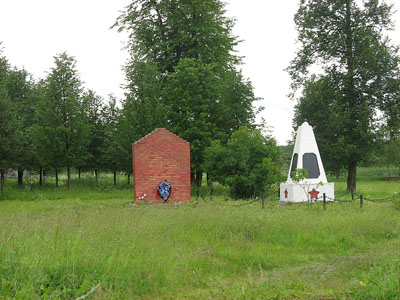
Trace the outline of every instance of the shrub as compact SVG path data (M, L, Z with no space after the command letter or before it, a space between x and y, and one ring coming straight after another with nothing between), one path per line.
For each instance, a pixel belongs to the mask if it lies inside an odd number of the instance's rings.
M243 127L233 133L226 146L224 146L218 141L212 143L211 147L207 148L205 152L205 161L204 168L208 172L210 179L230 187L233 196L243 198L248 198L266 193L273 189L280 180L278 164L280 153L275 140L270 137L263 136L259 130L253 130Z

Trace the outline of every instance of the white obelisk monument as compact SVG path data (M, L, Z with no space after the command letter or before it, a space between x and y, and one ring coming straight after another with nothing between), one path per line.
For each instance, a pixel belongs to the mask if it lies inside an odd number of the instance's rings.
M294 202L321 201L324 192L328 198L327 201L334 198L334 183L328 183L314 134L312 127L305 121L298 129L296 133L296 139L291 163L287 180L286 182L280 184L280 201L287 202ZM300 168L307 169L308 177L296 183L292 178L292 172Z

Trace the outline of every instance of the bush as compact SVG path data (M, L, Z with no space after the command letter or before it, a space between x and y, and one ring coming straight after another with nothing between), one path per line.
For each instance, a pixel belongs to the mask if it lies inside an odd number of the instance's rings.
M218 141L212 143L211 147L207 148L205 152L205 161L204 168L208 173L212 181L216 181L222 184L230 187L233 196L241 198L248 198L266 193L273 189L280 180L278 164L280 153L280 149L277 147L276 142L273 138L263 136L259 130L251 130L245 127L243 127L233 133L226 146L224 146Z

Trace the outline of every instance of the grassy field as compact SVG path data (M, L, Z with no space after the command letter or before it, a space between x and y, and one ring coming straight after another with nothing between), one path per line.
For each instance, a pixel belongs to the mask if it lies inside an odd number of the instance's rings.
M0 299L400 299L400 202L366 203L361 211L358 202L329 204L325 212L320 204L306 205L282 205L268 200L263 211L259 202L249 205L235 206L245 202L228 200L228 193L221 187L213 202L195 201L186 205L133 206L128 203L132 200L132 187L121 180L117 187L113 187L108 177L97 183L88 178L74 181L71 190L61 187L57 189L49 182L42 189L31 183L21 189L9 181L0 202ZM359 172L358 193L371 198L387 197L400 190L400 181L385 180L379 170L365 169ZM336 194L347 200L350 196L345 194L345 178L335 180Z

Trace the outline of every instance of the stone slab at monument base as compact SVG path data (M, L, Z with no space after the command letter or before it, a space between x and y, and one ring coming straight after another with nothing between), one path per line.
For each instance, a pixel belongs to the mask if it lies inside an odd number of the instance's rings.
M334 197L334 183L314 184L307 183L302 186L300 184L284 182L280 184L280 202L294 202L296 203L312 201L322 201L323 193L325 193L327 198L326 201L333 201Z

